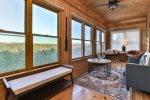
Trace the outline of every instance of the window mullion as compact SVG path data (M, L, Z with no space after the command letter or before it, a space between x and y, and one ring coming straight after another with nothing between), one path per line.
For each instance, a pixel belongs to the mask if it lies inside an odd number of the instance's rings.
M60 50L60 46L59 40L60 38L58 28L59 30L59 24L58 26L59 20L59 13L52 11L46 7L38 4L33 4L33 14L32 19L33 25L32 23L33 30L32 34L33 38L33 50L32 54L33 58L33 67L40 67L59 63L60 59L60 53L59 55ZM51 22L48 21L51 20ZM54 29L53 27L54 25ZM50 28L47 28L48 27Z
M82 56L85 57L85 25L86 24L82 23L82 54L83 52Z
M32 28L32 0L25 0L26 4L25 15L25 27L26 39L25 44L26 42L26 68L27 70L31 70L33 67L33 55L32 57L33 53L33 43Z

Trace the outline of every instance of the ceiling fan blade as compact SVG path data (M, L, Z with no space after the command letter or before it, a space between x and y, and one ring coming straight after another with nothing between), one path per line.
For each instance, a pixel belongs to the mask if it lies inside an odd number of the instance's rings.
M104 11L104 16L107 16L108 14L109 8L106 8Z
M108 4L98 4L95 6L106 6L110 4Z
M126 1L124 0L117 0L117 3L119 3L123 1Z
M128 6L121 4L117 4L117 7L124 9Z

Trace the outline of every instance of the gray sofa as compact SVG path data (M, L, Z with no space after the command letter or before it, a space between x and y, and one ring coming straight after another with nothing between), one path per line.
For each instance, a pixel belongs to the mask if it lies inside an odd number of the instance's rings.
M148 66L137 64L139 63L139 59L141 58L128 58L128 63L126 65L125 78L126 76L126 85L128 90L130 86L131 88L143 91L148 92L150 93L150 66Z

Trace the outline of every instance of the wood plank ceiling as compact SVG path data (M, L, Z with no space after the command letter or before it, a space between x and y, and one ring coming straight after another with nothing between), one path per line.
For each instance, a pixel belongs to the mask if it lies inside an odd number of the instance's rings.
M97 13L97 14L105 19L107 23L119 22L120 21L129 20L137 18L146 17L148 12L149 10L150 12L150 0L124 0L121 2L119 3L124 5L128 6L127 7L123 9L119 8L117 8L113 11L109 10L106 16L105 13L104 15L105 9L108 7L106 6L96 6L99 4L107 4L108 2L108 0L80 0L84 6L85 5L89 10L90 8L93 12Z

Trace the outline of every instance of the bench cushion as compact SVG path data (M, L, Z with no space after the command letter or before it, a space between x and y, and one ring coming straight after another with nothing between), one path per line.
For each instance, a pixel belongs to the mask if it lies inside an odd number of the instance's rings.
M72 69L67 68L63 67L60 67L53 69L39 73L27 76L13 80L9 81L8 82L11 88L14 92L16 95L17 95L26 91L34 88L39 86L43 84L54 80L58 78L68 74L72 72Z

